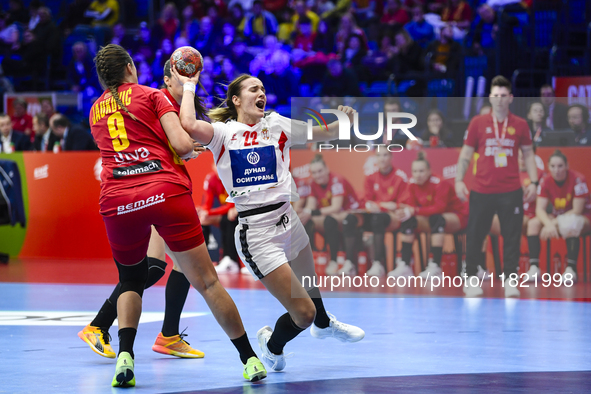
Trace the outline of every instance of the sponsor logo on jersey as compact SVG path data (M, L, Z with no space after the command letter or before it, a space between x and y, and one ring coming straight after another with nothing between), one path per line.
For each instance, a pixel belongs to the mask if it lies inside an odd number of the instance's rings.
M121 205L117 207L117 214L119 215L128 213L143 209L153 205L161 203L165 201L164 194L163 192L162 194L156 195L150 197L145 200L139 200L129 204L125 205Z
M119 152L114 155L115 161L118 163L122 163L139 161L141 159L145 159L149 157L150 153L148 149L144 147L138 148L140 149L135 149L133 153L125 153Z
M163 169L162 165L160 160L150 160L145 162L131 166L121 167L113 169L113 175L115 179L121 178L126 176L139 175L149 173L157 172Z
M276 174L277 166L276 154L274 145L249 149L230 150L231 163L233 182L233 186L236 187L259 185L270 183L276 183L278 179Z

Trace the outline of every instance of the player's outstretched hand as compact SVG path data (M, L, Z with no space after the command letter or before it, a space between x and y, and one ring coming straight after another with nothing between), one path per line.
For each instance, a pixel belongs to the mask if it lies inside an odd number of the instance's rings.
M176 68L177 67L171 67L171 73L179 82L182 85L187 82L190 82L196 85L198 84L201 71L197 72L193 77L186 77L179 74Z
M353 108L349 106L345 106L339 105L337 109L342 112L346 114L349 118L351 126L352 124L353 126L354 116L354 115L357 111Z

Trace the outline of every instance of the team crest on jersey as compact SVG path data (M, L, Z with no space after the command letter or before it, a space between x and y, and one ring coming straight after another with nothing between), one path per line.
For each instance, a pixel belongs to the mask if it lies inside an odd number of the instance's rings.
M262 139L267 141L270 140L270 133L268 128L266 127L264 127L261 132L261 135Z
M515 129L514 127L509 127L508 126L507 131L509 135L514 135L516 130Z

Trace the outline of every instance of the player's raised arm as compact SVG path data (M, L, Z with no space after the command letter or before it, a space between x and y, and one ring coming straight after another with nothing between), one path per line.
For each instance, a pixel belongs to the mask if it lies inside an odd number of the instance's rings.
M211 124L205 121L199 120L196 117L196 112L194 100L194 97L196 93L196 87L199 80L200 72L199 72L192 78L181 76L178 72L175 67L171 67L171 72L174 78L178 79L183 86L183 97L179 117L182 126L189 135L196 141L202 144L208 144L211 140L213 136L213 128Z

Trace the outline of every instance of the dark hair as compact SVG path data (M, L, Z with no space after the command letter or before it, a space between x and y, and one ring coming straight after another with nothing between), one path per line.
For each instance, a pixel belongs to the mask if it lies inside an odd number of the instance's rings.
M195 109L197 118L202 119L207 119L207 110L202 100L199 96L195 95L194 100ZM165 63L163 70L163 76L168 78L172 78L171 67L171 63L169 58ZM164 87L168 88L166 85Z
M568 164L567 157L558 149L556 149L549 158L548 161L549 162L553 157L557 157L561 158L564 162L566 164Z
M540 87L540 91L545 88L551 88L554 93L554 89L552 85L548 84L545 84Z
M528 109L527 114L528 112L528 115L531 110L533 106L533 105L537 104L542 105L543 109L544 108L544 112L545 114L545 109L542 103L539 101L533 101L531 102L530 102L528 106Z
M326 167L327 166L325 162L322 154L318 153L313 157L313 158L310 163L310 164L321 163L322 165Z
M27 101L21 98L16 98L13 103L14 103L14 105L18 104L24 106L25 110L27 109L28 105Z
M512 85L510 81L502 75L498 75L492 79L491 84L491 91L493 87L503 87L507 88L511 93L512 91Z
M581 104L577 103L570 105L567 111L567 115L572 108L580 108L582 111L583 122L586 126L588 124L589 120L589 109L585 106Z
M396 104L400 107L398 108L402 108L401 103L399 99L400 98L394 97L386 97L384 101L384 105L389 104Z
M312 20L306 15L304 15L299 17L298 22L299 25L306 24L312 24Z
M9 117L10 117L7 113L1 112L0 114L0 118Z
M62 114L57 114L54 119L53 122L53 127L69 127L70 123L67 117Z
M424 151L419 151L417 154L417 158L412 162L424 162L426 165L429 170L430 168L430 164L426 158L426 155Z
M239 96L242 88L242 83L246 80L253 77L248 74L242 74L234 79L227 87L226 97L218 107L209 111L207 115L211 120L213 122L225 122L231 119L237 120L238 115L237 110L232 100L233 96Z
M33 117L38 120L36 121L46 126L47 127L49 127L49 119L44 113L40 112Z
M439 109L433 109L428 112L427 119L432 115L434 114L438 115L441 119L442 123L446 122L443 114Z
M110 91L118 106L122 108L134 120L138 120L133 114L132 115L120 99L117 88L121 85L125 75L125 69L128 64L133 64L133 60L127 51L119 45L109 44L101 48L94 59L98 77L102 86Z

